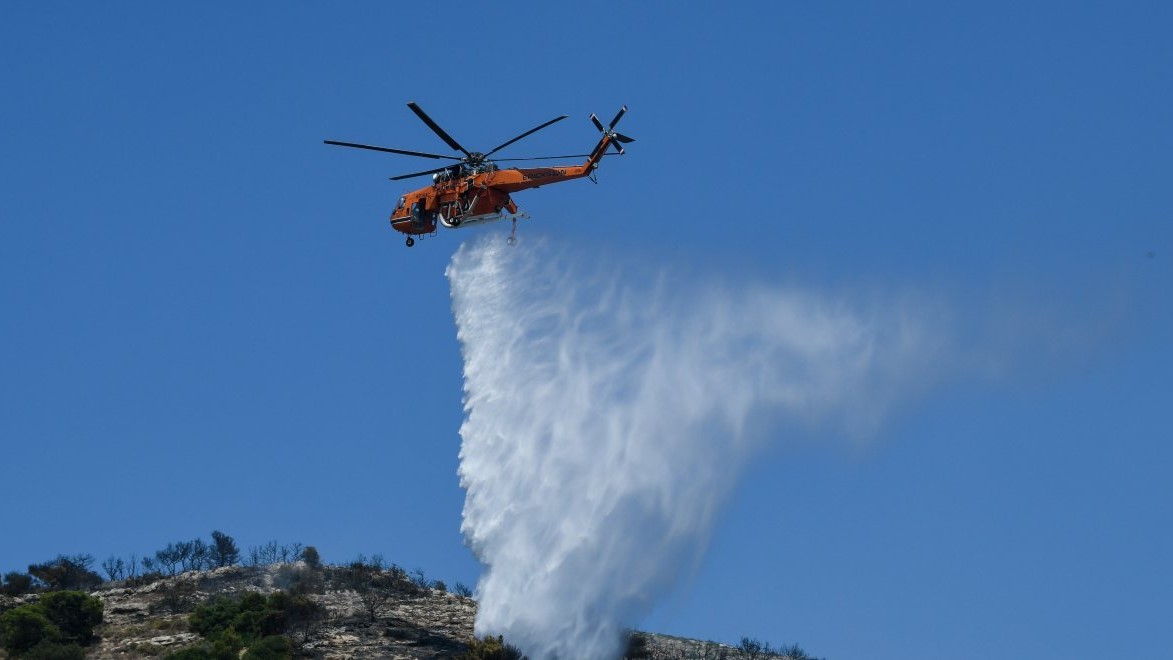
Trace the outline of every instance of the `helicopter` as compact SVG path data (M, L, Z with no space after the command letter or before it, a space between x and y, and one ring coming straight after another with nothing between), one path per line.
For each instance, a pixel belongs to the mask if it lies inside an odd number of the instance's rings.
M435 233L438 226L453 228L473 226L511 218L515 230L517 218L526 216L520 212L510 194L523 190L585 177L595 180L594 173L609 147L614 147L618 156L625 153L622 144L632 143L634 139L616 132L615 126L628 109L623 105L607 127L592 113L589 118L603 136L589 154L500 159L489 159L493 154L536 132L569 117L562 115L537 126L485 152L469 151L450 136L413 101L406 105L452 149L462 153L462 157L324 139L325 144L425 158L456 161L438 168L391 177L395 181L428 175L432 175L432 184L407 193L400 197L390 216L390 227L407 235L406 246L413 247L416 236ZM497 162L552 160L581 157L588 159L580 165L558 165L534 168L498 167Z

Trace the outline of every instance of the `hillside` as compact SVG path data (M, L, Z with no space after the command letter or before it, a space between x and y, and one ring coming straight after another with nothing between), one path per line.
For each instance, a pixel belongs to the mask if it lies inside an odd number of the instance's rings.
M393 569L364 569L356 582L355 566L309 568L302 562L264 566L231 566L205 571L191 571L141 585L132 581L108 582L89 593L104 603L104 621L95 631L100 639L87 649L86 658L163 658L178 651L204 643L204 638L192 629L189 617L196 606L222 597L237 599L250 592L268 595L284 590L301 593L320 607L300 619L287 621L286 635L293 641L295 657L321 659L381 658L459 658L469 651L477 605L472 598L449 593L441 588L422 588ZM630 656L663 660L675 659L734 660L767 657L759 650L744 651L725 645L638 632ZM41 594L29 594L17 597L0 595L0 612L37 601Z

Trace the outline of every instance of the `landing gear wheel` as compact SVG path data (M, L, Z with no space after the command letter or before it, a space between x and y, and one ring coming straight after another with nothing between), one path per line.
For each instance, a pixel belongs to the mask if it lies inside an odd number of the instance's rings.
M414 238L413 238L409 236L406 240L406 246L410 248L410 247L414 246L415 242Z

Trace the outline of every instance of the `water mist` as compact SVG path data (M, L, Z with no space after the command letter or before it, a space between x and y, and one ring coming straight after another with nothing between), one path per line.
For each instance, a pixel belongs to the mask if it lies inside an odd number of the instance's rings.
M747 459L765 441L777 441L788 425L835 419L846 432L873 424L895 395L926 372L937 351L933 333L909 305L857 305L779 285L708 285L699 280L636 272L601 257L539 241L508 247L503 241L482 239L461 247L447 270L464 361L466 419L461 429L460 479L467 492L461 532L486 570L478 585L477 634L501 634L534 659L616 658L622 650L624 629L637 623L701 557L719 511Z

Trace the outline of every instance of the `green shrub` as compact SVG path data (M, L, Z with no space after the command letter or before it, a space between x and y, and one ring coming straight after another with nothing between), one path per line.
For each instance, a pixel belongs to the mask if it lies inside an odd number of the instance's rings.
M266 636L250 646L243 656L243 660L287 660L292 658L292 643L287 637L280 635Z
M221 597L213 600L207 604L197 606L194 612L189 616L189 626L191 630L205 637L209 637L218 632L225 630L232 624L233 620L240 612L239 603L231 599Z
M19 656L25 660L85 660L85 651L81 646L75 643L65 643L43 640Z
M94 641L93 628L103 622L103 605L101 600L77 591L63 591L46 594L37 604L42 607L48 619L58 628L64 641L87 645Z
M47 593L38 603L17 607L0 615L0 638L6 651L15 656L45 658L71 658L84 656L81 646L94 642L93 628L102 622L102 604L100 600L75 591Z
M61 636L60 630L48 618L43 608L38 605L24 605L5 612L0 616L0 637L3 641L3 648L11 655L18 655L27 651L43 641L52 642L59 641Z
M221 658L237 658L241 649L245 648L245 642L233 627L229 627L228 629L220 633L213 642L212 647L212 653L214 657Z
M323 607L303 596L294 596L278 591L266 597L258 592L250 592L236 600L221 598L197 607L189 619L189 628L204 637L207 642L195 648L207 655L192 655L188 660L209 657L236 657L239 651L248 647L248 658L291 658L292 641L284 634L298 632L304 642L322 619Z
M201 646L196 646L183 649L165 656L165 660L217 660L217 657L212 654L211 651Z

